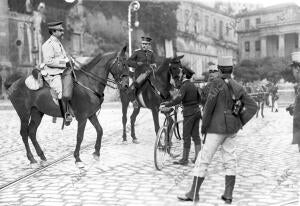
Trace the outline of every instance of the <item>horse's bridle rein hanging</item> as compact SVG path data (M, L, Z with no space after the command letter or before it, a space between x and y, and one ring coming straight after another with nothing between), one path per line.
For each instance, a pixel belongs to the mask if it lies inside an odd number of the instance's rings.
M83 70L82 67L80 67L76 70L81 72L95 80L99 82L105 86L112 87L110 88L116 89L118 89L106 83L106 81L115 84L119 87L122 84L117 81L115 81L109 78L106 79L98 76L90 72ZM99 99L103 98L104 95L99 93L100 92L95 91L84 85L79 81L77 79L74 72L75 79L74 82L78 84L80 86L88 90L98 97ZM112 68L114 64L117 63L119 64L119 57L116 57L111 65ZM78 61L77 63L80 65L81 65Z

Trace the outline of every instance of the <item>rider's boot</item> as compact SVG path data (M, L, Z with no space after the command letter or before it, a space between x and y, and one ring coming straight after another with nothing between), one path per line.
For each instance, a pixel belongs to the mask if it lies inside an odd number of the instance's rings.
M72 116L70 112L69 113L69 109L68 100L64 99L62 100L61 98L59 101L59 105L61 110L62 116L64 119L64 124L67 126L69 126L72 120Z
M195 163L197 159L199 153L201 149L201 144L197 145L195 143L195 156L194 160L191 161L194 163Z
M191 148L188 148L184 147L183 152L183 154L182 159L181 159L178 161L172 162L175 164L186 165L188 164L188 160L190 149Z
M68 126L69 126L72 121L72 116L70 112L70 107L69 102L68 100L64 100L65 110L65 117L64 115L65 121L65 125Z

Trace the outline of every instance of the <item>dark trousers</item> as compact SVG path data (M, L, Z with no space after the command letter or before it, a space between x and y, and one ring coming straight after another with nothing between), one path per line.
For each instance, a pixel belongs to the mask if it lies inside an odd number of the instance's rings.
M195 145L200 145L201 143L199 131L199 125L201 116L201 112L200 111L192 115L186 116L184 116L183 125L183 134L184 148L190 148L191 146L191 136L193 140Z

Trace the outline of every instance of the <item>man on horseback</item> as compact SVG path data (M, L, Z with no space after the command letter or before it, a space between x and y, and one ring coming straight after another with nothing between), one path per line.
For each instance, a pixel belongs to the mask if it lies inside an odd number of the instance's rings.
M42 45L42 50L44 62L45 65L42 70L42 74L49 85L56 93L59 101L59 105L62 112L62 115L65 120L65 125L68 126L72 120L72 116L69 111L68 103L69 99L62 98L63 89L62 80L62 75L64 70L71 67L71 60L67 56L65 51L60 41L63 37L64 33L64 29L61 22L52 22L48 23L48 27L50 35L51 35L49 39Z
M141 48L134 51L132 55L129 57L128 62L128 66L135 68L134 73L134 80L133 84L130 86L129 93L130 99L133 99L133 103L134 105L138 105L136 100L135 98L137 89L139 89L144 82L148 77L151 72L156 68L156 65L154 56L153 51L149 48L151 48L151 40L153 40L149 37L141 37L142 41L141 44ZM144 65L145 65L146 71L139 68Z

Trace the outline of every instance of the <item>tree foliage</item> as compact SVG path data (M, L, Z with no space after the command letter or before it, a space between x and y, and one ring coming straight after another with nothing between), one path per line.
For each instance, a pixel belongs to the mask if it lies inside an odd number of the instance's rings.
M153 38L153 43L163 44L165 39L171 40L175 39L176 35L177 25L176 13L178 6L179 2L151 2L141 1L140 4L140 9L136 12L132 11L132 18L131 20L132 24L132 28L136 28L134 27L135 17L139 22L139 28L143 30L145 33ZM84 2L84 5L91 13L102 12L106 18L111 18L114 16L118 17L119 19L127 22L128 16L128 7L131 2L123 1L103 1L95 3L96 2L90 2L86 1L88 2ZM123 32L121 27L119 32Z
M279 80L283 78L286 79L288 76L288 72L285 72L288 67L289 62L288 59L284 58L273 57L265 57L267 58L260 59L244 60L237 65L234 71L234 74L235 78L244 82L253 82L253 81L266 79L271 82L275 83L279 81Z

